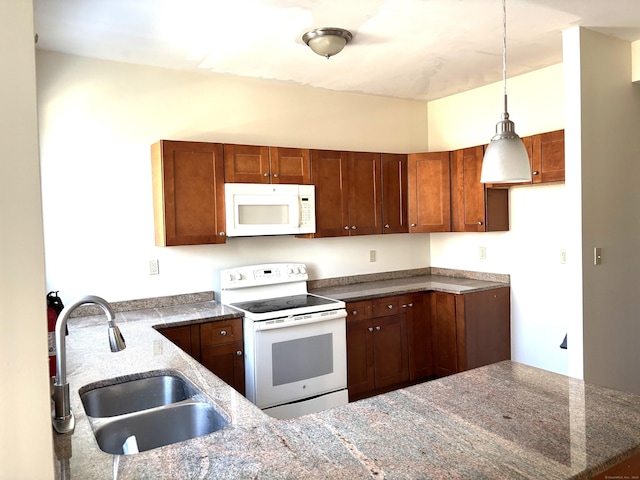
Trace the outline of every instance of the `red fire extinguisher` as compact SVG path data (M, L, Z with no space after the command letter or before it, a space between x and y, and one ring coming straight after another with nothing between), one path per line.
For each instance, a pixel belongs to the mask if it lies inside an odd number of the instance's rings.
M48 331L49 370L51 376L56 376L56 351L55 328L58 316L64 308L62 300L58 295L58 291L47 293L47 309Z

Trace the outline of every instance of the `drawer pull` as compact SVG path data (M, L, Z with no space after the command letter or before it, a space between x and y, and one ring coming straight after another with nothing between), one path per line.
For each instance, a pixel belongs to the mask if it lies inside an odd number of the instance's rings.
M227 332L225 330L221 330L223 331L220 331L220 335L222 336L226 336L227 334Z
M392 304L388 304L390 305L387 305L388 310L389 309L393 309L393 305Z
M379 330L380 332L381 328L380 326L376 326L375 328L378 332Z
M353 310L351 313L353 316L354 314L354 316L358 314L358 311L357 310Z
M368 327L368 331L371 332L373 332L373 327Z

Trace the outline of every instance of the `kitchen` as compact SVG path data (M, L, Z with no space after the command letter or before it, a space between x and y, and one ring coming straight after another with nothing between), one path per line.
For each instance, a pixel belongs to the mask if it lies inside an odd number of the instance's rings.
M235 265L234 257L247 264L262 261L303 261L317 278L430 266L511 274L514 359L565 373L582 370L583 361L565 360L558 346L565 331L576 328L575 339L585 332L585 376L596 375L596 383L614 382L632 389L633 339L637 338L633 312L638 310L633 287L633 269L639 262L632 240L637 233L634 210L627 207L639 197L633 185L635 138L631 133L617 141L627 131L606 129L606 119L616 115L631 132L638 122L632 94L604 106L595 100L632 85L626 79L630 66L613 55L600 54L598 49L611 49L624 58L630 47L592 32L581 32L587 44L577 45L579 33L573 31L565 41L575 58L583 56L595 66L610 60L605 71L621 70L606 82L593 77L583 98L565 98L578 82L575 64L556 65L509 81L511 113L521 135L564 128L575 137L568 144L566 185L511 189L511 231L504 234L458 234L398 235L337 239L234 239L226 245L156 249L153 245L149 145L161 138L386 151L419 151L457 148L485 142L496 122L500 85L494 85L429 103L304 89L300 87L266 85L258 81L205 76L39 51L37 66L48 287L61 289L62 296L96 292L112 301L214 289L215 271ZM600 270L590 268L590 250L595 244L610 245L605 262ZM311 121L309 110L320 119L330 116L334 122L322 122L323 128L298 129L300 117ZM578 103L583 108L582 129L606 132L606 137L579 139ZM148 276L148 259L159 258L160 275ZM558 252L562 247L568 250L568 265L559 265ZM612 346L600 347L605 340L615 347L616 358L601 358ZM622 328L610 329L611 312L617 312ZM224 106L225 118L202 105ZM478 259L479 246L487 247L487 260ZM377 250L377 263L368 262L371 249ZM621 222L608 212L624 211ZM585 286L583 291L571 291L566 285ZM29 330L38 336L35 319ZM584 267L577 261L584 249ZM82 181L70 177L80 171Z

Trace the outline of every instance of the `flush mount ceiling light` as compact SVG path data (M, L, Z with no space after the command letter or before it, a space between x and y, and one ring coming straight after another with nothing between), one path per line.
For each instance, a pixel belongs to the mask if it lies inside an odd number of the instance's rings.
M352 38L352 34L347 30L339 28L318 28L305 33L301 39L317 54L328 58L340 52L344 47Z
M504 111L502 119L496 126L496 134L492 139L484 155L480 183L506 183L531 182L531 170L526 149L521 139L515 132L514 123L510 120L507 109L506 74L506 0L503 0L503 67Z

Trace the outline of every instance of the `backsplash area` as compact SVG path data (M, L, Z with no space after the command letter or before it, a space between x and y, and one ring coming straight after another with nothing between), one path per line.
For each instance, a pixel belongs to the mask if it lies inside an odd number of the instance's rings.
M328 287L350 285L375 281L399 279L425 275L440 276L488 281L510 284L510 278L509 274L499 274L432 267L425 268L387 272L312 280L308 280L308 289L313 290ZM120 312L166 307L178 305L211 301L215 300L215 295L213 291L184 294L169 296L130 300L110 303L115 313ZM103 310L98 306L90 305L84 305L74 310L71 317L79 317L103 314Z

